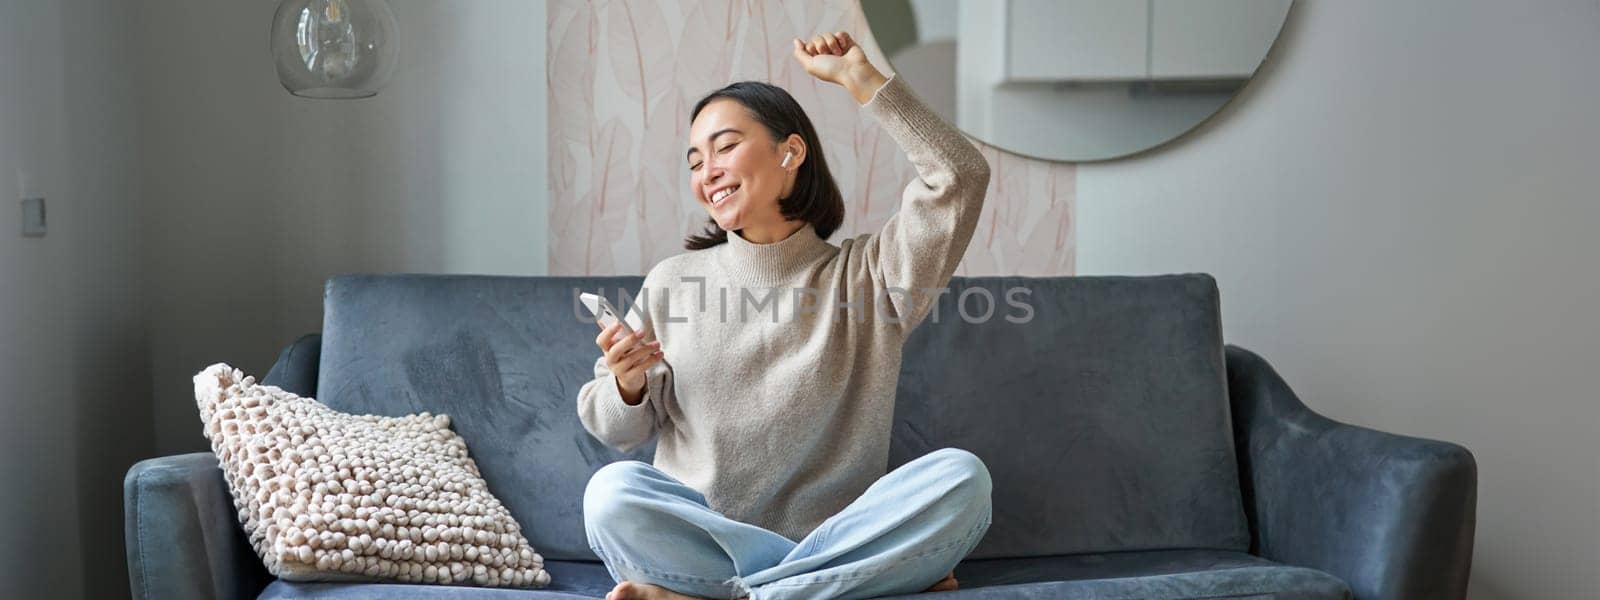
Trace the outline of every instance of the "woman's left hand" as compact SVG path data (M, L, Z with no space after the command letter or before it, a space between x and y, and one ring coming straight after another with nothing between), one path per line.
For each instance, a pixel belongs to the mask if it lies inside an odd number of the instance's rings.
M794 41L794 56L807 72L818 79L846 87L863 105L886 79L868 60L865 53L849 34L843 31L817 35L808 42L804 42L797 37Z

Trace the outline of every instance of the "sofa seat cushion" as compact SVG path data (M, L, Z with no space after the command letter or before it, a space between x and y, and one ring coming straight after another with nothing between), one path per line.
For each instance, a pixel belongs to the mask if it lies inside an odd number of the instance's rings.
M934 600L1015 599L1112 599L1271 598L1275 600L1348 600L1353 597L1346 584L1334 576L1312 569L1288 566L1241 552L1214 550L1168 550L1011 559L968 560L956 568L962 590L900 597ZM503 590L478 588L379 584L346 584L275 582L261 595L261 599L318 598L353 600L417 597L435 598L544 600L602 598L615 584L602 564L593 562L547 561L546 568L552 575L551 587L539 590Z
M1276 600L1349 600L1353 596L1347 585L1335 576L1313 569L1288 566L1242 552L1219 550L1164 550L1070 555L1017 559L968 560L957 567L956 574L962 589L937 595L917 594L900 597L946 600L985 600L1042 598L1116 600L1127 599L1270 598Z
M308 598L350 600L384 600L392 598L423 598L489 600L568 600L601 598L616 585L603 564L596 562L564 561L547 561L544 568L552 575L549 587L535 590L516 590L455 586L355 583L304 583L279 580L269 585L258 598L264 600L297 599Z

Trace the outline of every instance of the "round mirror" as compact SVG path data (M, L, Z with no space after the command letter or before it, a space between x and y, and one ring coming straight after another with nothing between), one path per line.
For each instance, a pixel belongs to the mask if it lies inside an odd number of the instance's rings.
M1083 162L1120 158L1159 146L1196 127L1226 104L1257 70L1281 29L1293 0L865 0L861 4L872 34L891 67L934 110L974 138L1010 152L1044 160Z

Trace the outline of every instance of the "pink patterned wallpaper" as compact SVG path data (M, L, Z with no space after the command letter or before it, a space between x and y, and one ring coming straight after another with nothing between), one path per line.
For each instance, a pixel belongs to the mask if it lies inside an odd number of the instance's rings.
M897 207L901 191L916 175L894 141L839 86L811 79L792 58L791 38L838 30L851 31L881 70L890 72L865 23L858 0L604 0L552 0L548 3L550 230L550 275L643 274L660 259L683 252L683 236L704 229L706 214L690 195L682 150L687 147L688 112L701 96L736 80L762 80L784 87L798 100L816 126L830 166L845 196L848 216L830 242L878 230ZM1076 166L1046 162L1013 155L979 143L993 170L985 210L957 275L1071 275L1075 273Z

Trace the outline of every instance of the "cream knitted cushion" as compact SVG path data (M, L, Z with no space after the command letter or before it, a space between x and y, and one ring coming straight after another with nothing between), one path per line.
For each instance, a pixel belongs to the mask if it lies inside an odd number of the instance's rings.
M550 582L541 556L534 552L507 509L488 490L462 439L449 429L448 415L419 414L396 417L342 414L314 400L265 385L220 362L193 377L200 415L250 542L273 575L291 581L394 581L509 587L543 587Z

